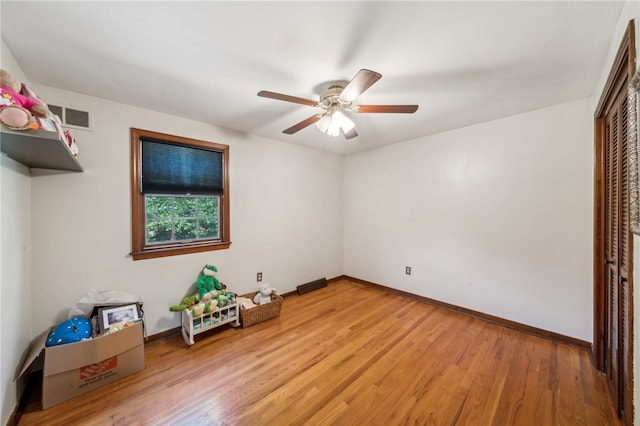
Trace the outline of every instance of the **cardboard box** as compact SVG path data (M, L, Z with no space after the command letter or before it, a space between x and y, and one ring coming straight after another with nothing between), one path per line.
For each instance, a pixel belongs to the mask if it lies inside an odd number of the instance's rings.
M21 377L43 351L44 361L42 392L42 408L45 409L62 402L123 378L144 368L143 325L141 321L133 325L116 332L89 340L56 346L45 347L45 343L50 331L43 333L34 343L20 373Z

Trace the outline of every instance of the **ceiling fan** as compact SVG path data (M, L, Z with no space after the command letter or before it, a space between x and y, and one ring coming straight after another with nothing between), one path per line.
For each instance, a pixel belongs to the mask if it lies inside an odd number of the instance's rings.
M320 108L324 111L314 115L284 130L284 134L293 134L315 123L320 130L330 136L336 136L342 133L346 139L351 139L358 135L355 129L355 124L342 112L369 113L413 113L418 109L418 105L354 105L353 101L382 77L380 73L362 68L349 83L336 83L332 85L321 94L319 101L311 100L269 91L259 91L258 96Z

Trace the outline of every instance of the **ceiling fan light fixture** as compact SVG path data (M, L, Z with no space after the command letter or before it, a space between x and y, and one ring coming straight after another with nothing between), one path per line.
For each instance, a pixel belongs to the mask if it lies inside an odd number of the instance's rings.
M329 113L325 113L316 123L316 127L323 133L327 133L328 130L331 123L331 118Z
M327 128L326 134L331 137L335 137L339 135L340 135L340 129L339 127L332 124L328 129Z
M258 92L258 96L320 108L325 112L313 115L284 130L283 133L291 135L315 123L318 129L329 136L334 137L342 133L347 140L358 136L354 122L344 115L343 110L352 113L413 113L418 109L418 105L353 105L354 100L382 77L380 73L362 68L349 82L336 82L323 92L318 101L263 90Z
M321 119L316 122L316 127L321 131L332 137L339 136L341 131L347 133L355 127L354 123L340 111L330 111L323 115Z
M355 123L340 111L336 111L332 117L332 123L336 122L336 125L346 133L355 127Z

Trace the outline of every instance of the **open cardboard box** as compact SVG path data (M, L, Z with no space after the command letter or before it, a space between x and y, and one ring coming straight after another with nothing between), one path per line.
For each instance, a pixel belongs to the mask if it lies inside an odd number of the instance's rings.
M34 341L19 376L24 375L42 352L44 360L42 391L42 408L46 409L52 406L95 389L101 386L121 379L144 368L143 323L140 321L132 325L116 332L84 341L56 346L45 347L46 340L51 330L47 330Z

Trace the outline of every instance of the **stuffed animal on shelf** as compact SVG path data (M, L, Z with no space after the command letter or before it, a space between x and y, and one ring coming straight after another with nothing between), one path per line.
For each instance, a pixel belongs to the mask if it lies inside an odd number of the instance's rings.
M277 290L271 287L269 283L263 283L258 286L259 292L254 296L253 301L256 305L260 305L272 302L271 301L271 294L277 292Z
M8 127L17 130L23 130L31 128L35 124L34 116L45 117L51 114L47 106L40 99L22 94L22 83L18 81L7 71L0 69L0 121Z

